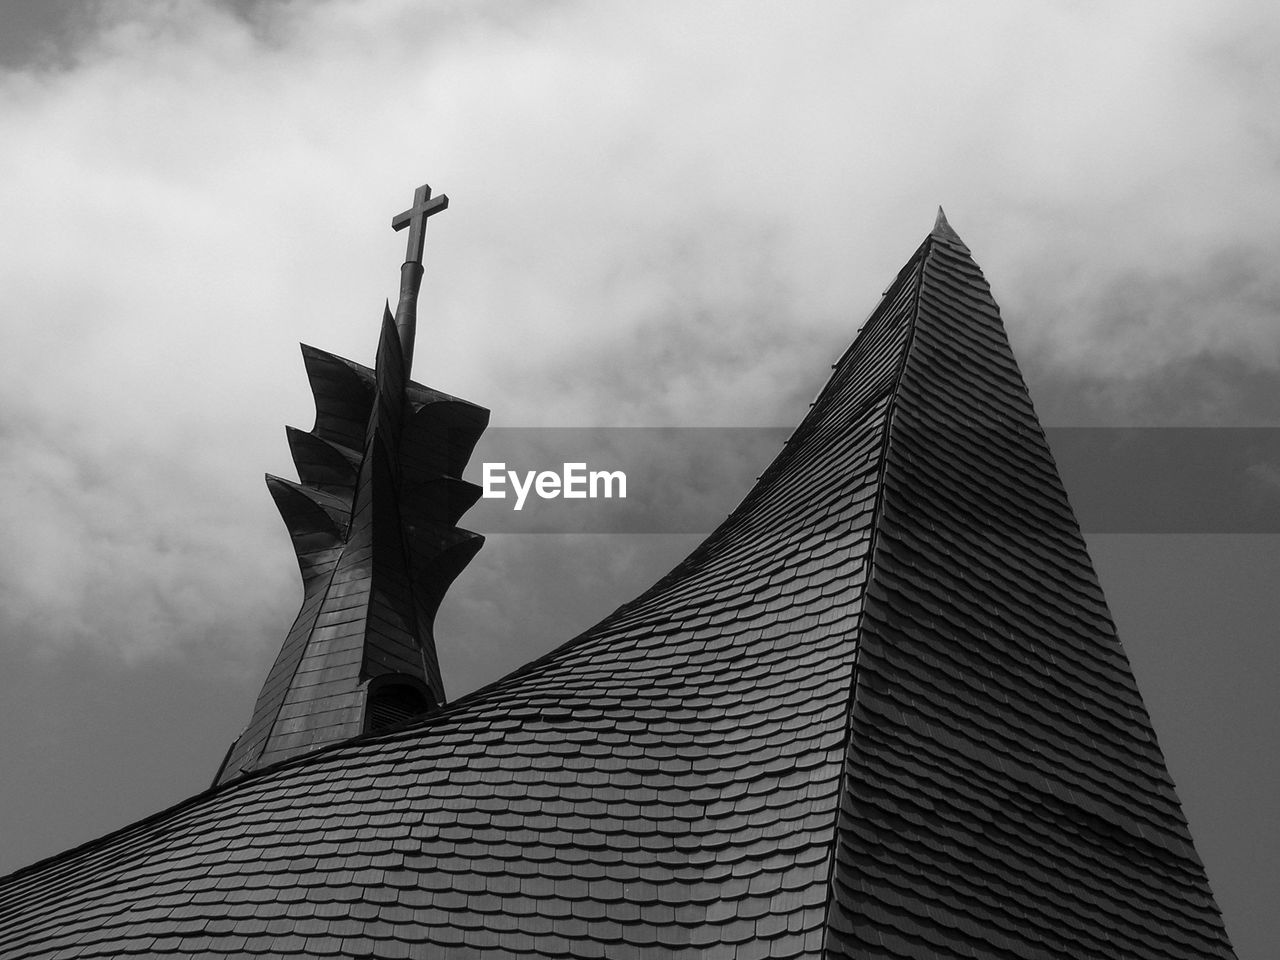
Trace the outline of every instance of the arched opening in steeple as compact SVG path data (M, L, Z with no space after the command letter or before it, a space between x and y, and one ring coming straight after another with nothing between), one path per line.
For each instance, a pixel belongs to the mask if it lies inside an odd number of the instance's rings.
M392 727L429 712L437 706L436 699L426 685L417 678L403 674L389 674L374 679L370 682L366 698L364 732L375 732Z

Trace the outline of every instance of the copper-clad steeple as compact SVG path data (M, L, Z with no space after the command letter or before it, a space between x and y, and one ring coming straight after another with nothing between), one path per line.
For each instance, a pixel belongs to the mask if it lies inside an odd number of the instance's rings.
M479 495L479 488L460 479L467 460L488 420L487 410L410 381L426 218L447 208L448 198L419 187L412 207L392 220L393 229L410 228L396 315L385 309L374 370L304 344L303 353L316 404L316 424L310 432L287 429L299 483L268 475L267 483L291 535L303 577L304 602L259 695L249 725L230 750L216 781L223 782L247 771L435 709L446 701L433 635L433 619L446 588L481 546L483 538L455 526Z

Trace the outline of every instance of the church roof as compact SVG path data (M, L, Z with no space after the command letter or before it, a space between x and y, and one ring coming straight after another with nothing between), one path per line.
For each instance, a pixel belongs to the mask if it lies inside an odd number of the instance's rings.
M785 448L723 525L653 588L543 658L405 728L352 740L245 775L163 813L0 880L0 954L7 958L166 956L390 957L773 957L1196 958L1233 956L1153 732L987 284L964 244L942 218L897 276Z

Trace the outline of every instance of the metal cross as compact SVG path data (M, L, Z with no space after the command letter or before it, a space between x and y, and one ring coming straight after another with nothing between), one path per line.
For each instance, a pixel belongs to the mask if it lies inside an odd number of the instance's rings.
M442 194L434 198L431 197L431 188L424 184L415 191L413 207L393 217L392 228L397 231L409 226L406 262L422 264L426 222L429 217L446 209L449 203L447 195Z

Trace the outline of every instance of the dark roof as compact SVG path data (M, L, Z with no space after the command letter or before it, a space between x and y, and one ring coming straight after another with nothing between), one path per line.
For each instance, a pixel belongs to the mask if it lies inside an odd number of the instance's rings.
M735 512L692 555L647 592L561 648L409 728L332 747L222 786L146 821L15 874L0 884L0 952L5 958L158 955L321 957L773 957L1196 958L1233 956L1158 747L988 288L966 247L942 220L899 274L786 447Z

